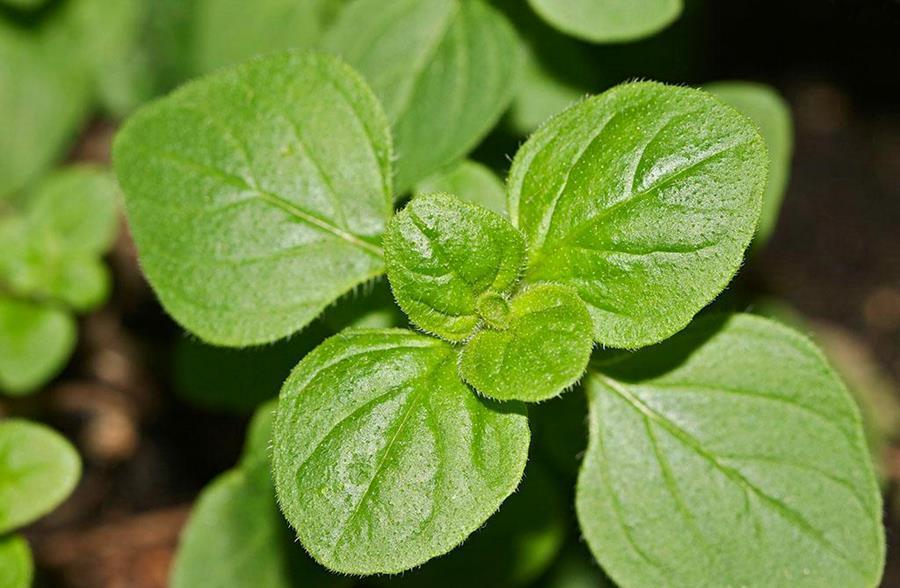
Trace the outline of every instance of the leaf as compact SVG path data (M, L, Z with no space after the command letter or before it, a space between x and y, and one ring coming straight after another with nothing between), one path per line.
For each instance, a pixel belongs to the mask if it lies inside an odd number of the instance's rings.
M793 128L790 107L774 88L763 84L748 82L719 82L707 85L705 89L735 108L756 123L767 145L769 157L768 179L763 201L762 211L756 232L755 242L757 246L764 244L774 231L789 178L793 143Z
M0 294L0 391L13 395L22 395L32 392L54 376L63 368L74 348L77 334L74 320L68 313L57 308L13 299Z
M20 28L0 18L0 127L3 131L0 135L0 200L21 189L49 168L73 138L88 110L90 99L90 83L86 70L78 61L65 37L59 32L60 26L55 19L50 19L43 25L34 29Z
M597 43L613 43L636 40L654 34L672 23L683 12L682 0L528 0L531 7L547 22L561 31L585 41Z
M498 329L486 328L478 332L464 347L461 355L460 372L464 379L483 395L499 400L517 400L535 402L552 398L577 382L583 374L591 354L593 343L591 335L591 318L583 303L571 288L550 284L538 284L527 289L511 300L504 321L508 326Z
M506 215L506 193L504 184L495 173L483 164L470 160L464 160L444 171L439 172L423 180L416 185L415 190L416 195L438 192L452 194L463 200L480 206L502 215Z
M451 552L401 576L388 576L381 584L387 586L440 588L466 586L528 586L550 566L562 547L566 534L566 518L568 508L557 483L539 463L530 460L520 487L500 508L487 525L475 532L466 542Z
M189 50L192 62L191 69L194 75L205 74L221 67L235 64L258 55L288 49L310 48L319 40L325 28L335 17L341 2L337 0L257 0L253 3L242 0L199 0L193 14L192 44Z
M490 322L496 310L506 306L505 298L517 285L525 259L523 237L500 215L446 194L431 194L414 198L390 223L384 240L388 276L396 301L418 327L451 341L465 340L484 321Z
M380 238L391 212L390 163L390 130L376 99L353 71L330 56L286 53L255 60L196 81L136 113L118 136L114 149L116 169L125 194L126 210L145 274L168 312L187 329L213 344L239 346L271 342L301 329L341 295L384 271Z
M698 320L689 329L656 347L614 359L589 372L587 387L590 404L590 439L578 485L576 505L581 527L595 556L619 586L816 586L877 586L884 562L884 534L881 522L881 502L864 441L858 411L822 355L808 339L772 321L741 314L728 318L711 315Z
M493 127L513 97L521 63L520 47L515 31L498 11L480 0L399 0L386 3L382 0L355 0L345 8L325 38L324 46L338 53L364 75L381 101L393 126L397 156L396 192L401 195L424 178L465 156Z
M0 588L28 588L32 585L33 569L33 562L30 548L26 540L18 535L11 535L4 537L0 537Z
M322 314L322 321L334 334L351 327L380 328L406 327L408 323L405 315L398 306L392 294L386 279L379 279L366 285L361 292L351 292Z
M72 445L58 433L46 426L19 419L7 419L0 422L0 533L5 533L38 519L52 511L68 497L78 482L81 470L80 458Z
M102 303L108 295L110 277L100 257L112 244L118 228L117 198L118 190L112 177L100 169L88 166L74 166L51 174L24 198L24 210L0 220L0 282L10 294L24 298L56 301L81 311L92 309Z
M328 340L299 363L283 387L275 421L273 469L280 508L313 558L334 571L351 574L395 573L412 568L453 548L479 527L517 486L524 470L529 440L527 420L522 404L496 405L477 397L457 377L455 349L440 340L402 330L348 330Z
M702 91L651 83L633 83L620 86L582 102L552 119L530 138L515 156L508 185L512 223L525 233L529 254L526 282L557 282L575 287L593 317L595 341L613 347L637 348L665 339L685 326L691 318L723 289L738 268L754 229L765 183L766 155L764 143L751 122Z

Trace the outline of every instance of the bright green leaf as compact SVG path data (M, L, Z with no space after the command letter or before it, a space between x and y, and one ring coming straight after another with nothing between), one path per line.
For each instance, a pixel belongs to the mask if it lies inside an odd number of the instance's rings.
M65 364L74 348L77 333L75 322L70 314L57 308L13 299L0 294L0 391L10 394L26 394L41 386L59 372Z
M500 215L446 194L430 194L416 197L391 221L384 239L388 276L397 302L415 324L424 330L452 341L459 341L469 337L480 323L492 321L506 306L505 296L512 292L519 280L524 262L524 246L522 236Z
M739 267L759 214L766 170L766 148L753 123L703 91L652 83L633 83L620 86L582 102L552 119L530 138L515 156L509 182L511 219L525 233L529 254L528 282L550 281L574 286L592 314L595 340L608 346L634 348L660 341L684 327L692 317L722 290Z
M741 314L727 319L711 314L662 345L611 360L589 372L590 440L578 485L576 506L581 527L595 556L619 586L698 586L711 585L784 587L872 587L878 584L884 562L884 533L881 521L881 501L865 445L858 411L822 355L808 339L772 321Z
M30 588L32 584L33 566L31 551L27 542L23 537L16 535L11 535L4 537L0 537L0 588Z
M520 47L515 31L498 11L480 0L356 0L346 7L326 37L325 46L342 55L365 76L380 99L393 125L397 157L397 193L402 194L417 182L461 158L477 144L495 124L513 97L521 63Z
M756 233L756 245L763 244L771 235L775 227L790 174L790 168L793 145L793 131L790 107L774 89L767 85L748 82L719 82L705 86L707 90L748 117L757 124L768 148L769 166L767 185L763 201L763 206Z
M414 191L418 195L437 192L452 194L465 201L476 204L502 215L506 215L506 193L504 184L492 170L482 164L471 160L464 160L445 171L436 173L417 184Z
M79 480L81 468L80 458L72 445L58 433L46 426L19 419L8 419L0 422L0 533L5 533L38 519L52 511L69 496Z
M584 372L591 354L593 344L591 318L584 304L572 289L554 284L540 284L531 287L516 296L509 304L503 328L486 328L480 331L466 344L461 355L460 372L464 379L483 395L499 400L520 400L534 402L552 398L577 382Z
M394 573L409 569L452 549L487 520L520 482L530 442L527 421L522 404L497 405L478 397L458 379L456 350L440 340L403 330L348 330L326 341L299 364L285 384L280 397L275 426L273 468L280 506L306 549L320 563L336 571L355 574Z
M341 3L337 0L257 0L250 2L243 0L197 0L192 16L193 22L192 45L189 51L192 59L191 69L194 75L204 74L224 66L232 65L255 56L281 50L309 48L318 41L326 25L334 19Z
M382 252L378 243L391 212L390 129L377 101L358 75L334 58L315 54L284 53L254 60L198 80L136 113L118 136L114 150L116 169L125 194L126 209L145 273L167 311L185 327L211 343L237 346L271 342L301 329L343 293L383 272Z
M561 31L586 41L598 43L612 43L635 40L654 34L672 23L682 12L682 0L528 0L532 8L547 22Z

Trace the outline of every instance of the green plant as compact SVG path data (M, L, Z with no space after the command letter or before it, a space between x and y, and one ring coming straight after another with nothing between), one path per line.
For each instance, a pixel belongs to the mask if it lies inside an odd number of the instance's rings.
M19 419L0 420L0 587L5 588L29 588L33 574L31 554L27 541L11 532L51 512L72 492L80 476L81 464L75 449L59 434L45 426Z
M0 211L0 391L10 394L24 394L34 391L57 373L65 364L74 346L76 335L74 314L93 310L106 299L110 285L108 271L101 257L111 245L117 230L118 188L109 173L87 166L73 166L50 175L31 191L5 204Z
M361 64L373 88L343 61L320 53L277 53L201 78L137 113L118 135L113 155L144 270L164 306L180 324L210 343L241 346L272 342L300 330L345 293L386 271L395 299L420 330L349 328L328 339L301 360L282 387L272 431L272 474L280 508L313 559L340 573L373 574L405 571L451 550L485 522L520 483L531 443L526 402L551 399L582 380L590 406L589 441L578 480L576 506L581 527L596 559L619 585L875 586L880 576L885 551L879 497L857 410L823 357L806 338L776 323L743 315L693 317L722 291L740 266L761 212L768 162L764 141L753 122L704 91L652 83L626 84L580 102L545 123L517 152L507 184L507 217L446 193L421 193L394 214L394 204L443 160L458 161L500 108L459 92L437 95L442 68L412 72L415 88L435 88L396 110L393 92L410 73L401 59L392 79L385 65L409 41L387 37L398 47L338 51ZM204 500L204 510L253 484L269 485L267 469L242 466ZM450 100L448 114L480 117L478 124L445 127L454 148L428 150L444 138L429 115ZM450 28L476 26L461 9L434 21ZM252 492L272 521L267 537L280 533L270 495ZM502 37L493 17L477 22ZM184 541L203 545L196 529ZM403 147L393 156L392 134Z

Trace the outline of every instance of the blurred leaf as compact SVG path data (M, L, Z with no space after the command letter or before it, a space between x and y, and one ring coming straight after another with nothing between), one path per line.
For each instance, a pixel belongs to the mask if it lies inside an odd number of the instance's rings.
M183 326L211 344L245 346L274 342L303 328L342 295L383 272L383 253L378 244L392 210L390 129L376 98L358 75L334 57L313 53L286 52L255 60L209 75L138 111L118 134L114 148L116 170L125 195L126 210L144 272L166 310Z
M0 588L30 588L32 584L33 566L31 551L27 542L23 537L16 535L0 536Z
M337 333L347 328L382 328L405 327L409 324L406 316L399 308L392 294L386 278L380 277L372 282L368 283L339 299L335 304L323 313L321 320L333 333Z
M330 333L319 323L313 323L304 331L286 339L264 346L237 349L211 346L191 337L183 337L177 342L174 352L174 374L176 390L183 399L198 406L210 409L242 413L250 412L264 402L277 396L282 384L292 368L310 351Z
M793 146L793 129L790 107L774 88L763 84L737 81L733 82L719 82L706 85L706 89L754 121L758 126L768 148L769 164L766 190L763 200L762 212L756 229L755 246L761 246L768 240L775 228L789 178Z
M68 497L79 481L81 470L80 459L74 447L60 434L46 426L19 419L0 420L0 535L32 522L51 512Z
M682 12L682 0L529 0L529 4L539 15L556 28L570 35L590 42L601 43L615 43L639 39L653 34L671 24Z
M608 579L591 557L584 544L580 542L576 545L569 545L547 575L545 581L538 585L542 588L615 588L614 584Z
M587 426L587 403L583 387L579 385L575 389L547 402L529 406L529 421L532 432L534 454L539 455L553 469L556 476L574 483L584 450L587 444L588 433Z
M521 486L500 508L496 514L457 549L410 572L379 582L385 586L447 588L463 586L508 587L529 585L549 567L562 547L566 532L566 515L569 508L557 482L553 479L539 462L529 461Z
M65 364L74 348L76 337L76 325L70 314L57 308L9 298L0 293L0 390L11 395L22 395L33 391L58 373Z
M355 0L346 7L326 37L324 46L340 54L365 77L380 99L393 126L397 159L396 195L401 195L423 179L466 155L491 129L508 106L515 92L521 66L521 49L515 32L502 14L480 0L399 0L391 2L380 0Z
M416 195L439 192L451 194L463 200L483 207L505 216L506 212L506 196L504 184L496 174L483 164L470 160L464 160L447 169L432 175L418 183L414 190Z
M64 30L64 25L57 16L34 28L24 28L0 19L0 131L0 200L23 188L50 167L74 138L76 132L88 112L91 92L89 75L73 46L73 40Z

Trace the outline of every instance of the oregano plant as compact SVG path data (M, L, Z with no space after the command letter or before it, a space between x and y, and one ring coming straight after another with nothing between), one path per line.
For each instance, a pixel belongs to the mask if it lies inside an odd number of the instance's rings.
M113 154L141 264L163 305L181 325L212 344L242 346L272 342L298 332L349 291L386 273L393 297L414 328L346 328L300 359L282 386L270 433L252 432L244 462L203 497L203 515L270 538L273 550L252 558L278 586L286 576L270 484L281 512L312 559L336 572L358 575L402 573L448 552L485 524L520 484L530 454L529 402L554 401L581 381L589 402L589 436L575 493L580 528L600 566L620 586L875 586L885 557L879 498L856 407L817 349L804 336L770 321L743 315L695 317L724 289L738 269L760 218L768 164L766 145L754 122L706 91L647 82L627 83L579 102L543 124L515 153L507 182L505 211L490 210L477 197L453 195L438 166L458 161L502 110L456 92L420 102L391 83L392 70L366 66L375 54L342 50L362 74L334 55L314 52L272 54L198 79L138 112L118 135ZM440 33L426 37L438 57L464 40L466 28L496 25L480 3L423 2L401 14L431 21ZM188 558L211 560L197 513L176 572L177 584L194 586ZM439 125L443 100L480 123ZM400 16L364 0L348 8L390 23ZM419 89L449 88L433 80L448 71L427 61ZM427 115L432 152L405 125ZM251 517L234 506L235 497L255 487ZM383 55L404 55L405 41L386 36ZM271 437L270 461L253 458ZM430 176L438 178L437 191L417 188Z

